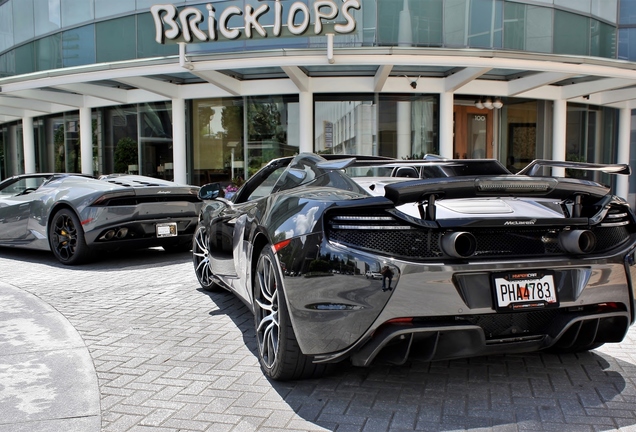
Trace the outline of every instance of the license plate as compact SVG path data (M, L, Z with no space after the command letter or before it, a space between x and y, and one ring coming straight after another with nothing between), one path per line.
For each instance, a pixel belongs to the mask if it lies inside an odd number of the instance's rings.
M496 305L498 309L519 310L531 308L538 308L558 305L558 302L553 273L545 272L520 272L518 273L512 273L498 274L494 276L494 291L496 298Z
M162 223L156 225L156 237L170 237L177 236L178 233L177 228L177 223L173 222L169 223Z

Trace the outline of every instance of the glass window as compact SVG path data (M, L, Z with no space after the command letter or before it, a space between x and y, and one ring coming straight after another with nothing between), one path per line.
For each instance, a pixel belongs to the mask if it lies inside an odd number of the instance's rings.
M53 140L47 140L46 130L47 119L42 118L34 120L34 140L35 148L36 172L45 173L54 171L54 147L46 144L49 142L53 142Z
M378 41L380 45L397 45L442 46L442 2L435 0L425 0L419 1L411 0L406 3L407 9L403 9L405 4L403 0L385 0L377 2L378 30ZM375 4L369 4L369 8L376 8Z
M526 5L516 3L506 2L504 10L504 48L508 49L521 50L525 50Z
M245 179L252 175L271 159L296 154L299 149L298 144L299 140L298 97L294 95L244 98L228 98L193 100L193 169L192 184L200 184L219 182L224 186L231 183L240 184L241 179ZM245 118L247 118L247 139L245 139Z
M248 178L255 173L270 160L281 157L295 155L299 150L299 111L297 94L287 96L247 97L247 146L235 152L235 164L232 178L241 177ZM242 174L240 167L236 166L239 160L247 161L243 166ZM243 152L242 157L236 159L237 154L240 154L240 150Z
M151 14L139 14L137 17L137 58L143 58L163 56L174 55L178 55L178 46L176 43L166 44L158 44L155 40L155 25Z
M6 53L7 54L0 55L0 77L12 76L16 74L15 55L15 50L13 50Z
M467 25L467 17L469 13L469 0L453 0L444 3L444 46L467 46L467 37L466 33Z
M589 14L591 10L591 0L554 0L555 7L557 6L584 13ZM603 0L607 2L609 0Z
M526 51L549 53L553 52L553 10L550 8L532 6L528 5L526 9L526 34L525 47Z
M95 24L96 53L96 59L98 63L132 59L136 58L136 36L135 15L122 18L101 22ZM112 36L117 34L117 38Z
M61 0L62 22L62 27L66 27L94 20L94 0Z
M615 58L616 54L615 50L616 42L616 27L591 19L591 30L590 51L590 55L600 57L611 58Z
M619 37L618 48L618 58L624 60L636 61L636 28L626 28L624 29L620 29L618 33Z
M318 153L377 155L393 157L412 157L439 152L437 109L437 97L430 95L380 95L376 101L376 95L337 95L315 95L314 150Z
M617 20L618 0L592 0L591 11L592 15L598 17L607 21L614 24L618 21ZM621 3L625 2L623 0Z
M34 0L34 18L35 36L46 34L61 29L61 11L60 0Z
M103 133L104 139L98 151L101 159L100 168L100 174L139 172L138 129L137 105L123 105L106 109L103 116L104 122Z
M22 141L22 128L15 123L0 128L0 178L5 178L24 173L24 159Z
M95 28L92 24L87 26L75 28L62 33L62 54L64 67L92 64L95 63Z
M316 94L314 98L314 151L318 153L339 154L358 154L375 155L382 154L377 147L377 106L374 95Z
M618 110L611 108L606 108L577 104L568 104L567 113L566 146L566 160L596 163L614 163L615 159L614 151L617 141L617 134ZM583 178L610 185L613 180L610 175L599 172L567 169L565 174L570 177Z
M170 102L158 102L154 103L147 103L139 105L139 141L140 145L139 162L139 174L171 180L173 179L172 123L172 106Z
M29 43L15 49L16 74L21 74L30 73L35 71L34 48L34 43Z
M533 160L538 158L537 147L538 106L536 101L516 101L513 99L508 99L501 110L501 129L500 133L501 139L500 154L499 158L511 172L515 173L524 167Z
M6 2L0 6L0 52L1 52L15 45L14 42L14 38L12 12L12 2Z
M585 55L589 54L588 44L590 39L590 18L562 11L554 10L554 53L558 54Z
M79 124L78 114L74 113L67 113L60 117L52 118L50 124L53 131L54 155L55 172L77 173L81 172L80 159L80 147Z
M497 0L471 0L470 5L470 14L468 34L468 46L475 47L494 48L501 47L502 17L502 2Z
M7 172L6 160L5 156L6 152L5 148L7 139L7 132L8 130L6 126L2 126L4 127L0 127L0 181L8 177Z
M192 183L198 185L215 182L219 182L224 186L229 184L233 178L232 171L242 171L244 167L238 161L243 161L243 155L242 148L244 123L243 98L219 98L217 99L193 100L193 153L192 157L193 165Z
M103 1L97 0L95 3L95 18L98 19L102 18L121 14L135 10L135 2L130 0L113 0Z
M19 7L14 7L13 14L14 42L16 44L34 38L34 19L33 0L19 0Z
M61 34L57 34L36 40L35 45L36 70L40 71L45 70L62 68L62 59Z
M139 10L144 10L148 9L155 4L157 4L157 0L130 0L131 4L134 1L136 4L136 9Z
M619 24L622 25L636 24L636 0L621 0L619 4L620 4L619 15Z
M427 95L383 95L379 95L378 110L378 155L402 158L419 158L427 154L439 154L439 146L437 134L437 96ZM362 124L361 127L365 128L371 126Z

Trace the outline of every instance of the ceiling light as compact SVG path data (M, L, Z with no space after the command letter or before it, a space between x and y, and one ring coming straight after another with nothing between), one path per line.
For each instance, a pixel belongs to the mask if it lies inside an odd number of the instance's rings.
M493 104L491 98L488 97L483 104L484 107L490 110L494 109L493 108Z

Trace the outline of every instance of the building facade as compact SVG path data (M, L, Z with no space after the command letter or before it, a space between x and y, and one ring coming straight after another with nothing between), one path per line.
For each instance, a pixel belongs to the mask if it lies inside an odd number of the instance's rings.
M270 159L306 151L416 158L428 153L457 158L497 158L514 171L536 158L625 164L636 158L632 117L636 94L636 0L255 0L159 2L155 0L0 0L0 179L26 172L136 173L199 185L216 180L226 184L250 176ZM616 193L634 201L635 186L628 178L589 173L589 178L613 185Z

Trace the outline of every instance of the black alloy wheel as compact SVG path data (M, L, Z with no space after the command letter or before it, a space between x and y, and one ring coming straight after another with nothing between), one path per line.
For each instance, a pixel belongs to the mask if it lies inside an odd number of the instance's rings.
M49 241L50 247L56 258L62 263L68 265L76 265L87 261L91 255L90 250L85 241L84 232L78 217L72 210L64 208L58 211L53 215L49 228Z
M202 288L208 291L216 291L220 288L215 281L214 276L210 267L209 254L209 238L207 230L204 225L199 224L193 237L192 248L193 263L196 276Z

